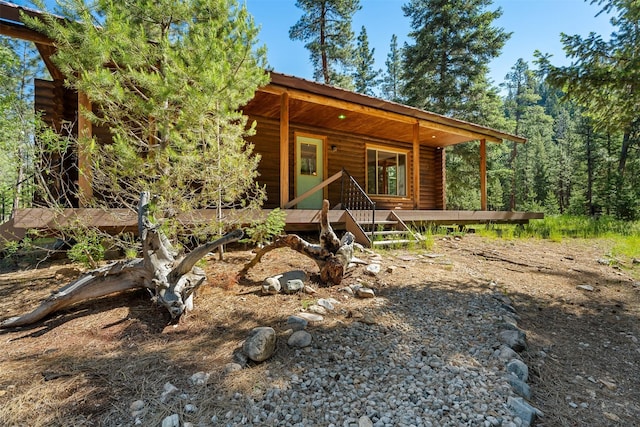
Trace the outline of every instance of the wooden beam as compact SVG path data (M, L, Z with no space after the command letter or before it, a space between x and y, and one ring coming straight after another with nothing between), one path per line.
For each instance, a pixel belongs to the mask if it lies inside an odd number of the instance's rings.
M0 22L0 35L8 36L9 37L37 43L39 44L52 46L53 44L52 40L46 36L22 25L18 25L10 23L4 22Z
M289 160L289 95L286 91L281 94L280 117L280 207L284 208L285 204L289 201L289 168L290 170Z
M91 160L87 151L83 149L83 143L78 144L78 177L79 207L87 207L93 197ZM78 133L79 139L92 138L92 125L83 112L84 111L91 111L91 103L86 94L80 92L78 95Z
M418 122L416 122L413 127L413 190L414 198L413 203L414 209L419 209L420 203L420 172L421 174L420 165L420 148L419 131L420 127Z
M440 149L441 158L442 190L442 210L446 210L446 193L447 195L446 186L446 150L443 148Z
M442 131L469 138L469 141L484 138L492 142L501 143L501 139L480 133L475 132L449 125L434 122L397 113L338 99L294 89L285 89L270 84L258 90L266 93L277 94L288 93L291 99L325 106L368 115L376 118L395 121L401 123L414 125L418 119L419 125L424 128Z
M319 190L325 188L329 185L342 177L343 173L341 170L334 175L313 187L294 199L284 205L284 209L290 209L298 203L314 193Z
M481 210L486 212L487 208L487 181L486 158L486 140L482 139L480 142L480 184Z
M34 43L53 80L63 80L64 78L63 74L53 62L51 59L51 56L56 53L56 47L52 45L41 44L39 43Z

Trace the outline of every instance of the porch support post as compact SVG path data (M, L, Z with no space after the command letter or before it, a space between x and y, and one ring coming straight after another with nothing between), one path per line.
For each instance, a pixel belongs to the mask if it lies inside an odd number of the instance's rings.
M481 138L480 143L480 194L481 210L486 212L487 208L487 184L486 161L486 140Z
M79 207L86 207L91 200L93 195L92 182L92 174L90 158L88 152L84 150L82 144L78 144L78 175ZM90 101L85 93L79 91L78 96L78 135L79 139L92 138L92 124L83 113L83 110L87 111L91 111L92 106Z
M414 209L420 209L420 157L419 134L419 122L416 122L413 126L413 177L414 199L413 203L414 205Z
M446 199L447 201L446 192L447 194L446 187L446 182L447 184L446 175L446 152L445 147L440 147L441 165L442 187L442 201L441 199L442 206L442 210L446 210L447 206Z
M280 208L284 208L285 204L289 201L289 96L287 92L283 92L281 96L280 117Z

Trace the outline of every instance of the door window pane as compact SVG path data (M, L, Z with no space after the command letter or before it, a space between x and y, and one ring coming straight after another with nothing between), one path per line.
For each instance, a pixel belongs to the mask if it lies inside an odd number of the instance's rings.
M311 144L301 143L300 146L301 154L300 163L300 175L310 175L317 176L317 147L315 144Z

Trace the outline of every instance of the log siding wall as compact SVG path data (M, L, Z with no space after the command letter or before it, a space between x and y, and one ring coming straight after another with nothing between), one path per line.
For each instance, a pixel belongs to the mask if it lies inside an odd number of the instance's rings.
M379 196L372 197L378 209L414 209L413 166L412 144L407 143L388 141L332 131L320 128L291 123L289 139L291 146L289 157L289 192L291 200L295 197L294 188L295 141L294 132L318 135L327 137L327 175L325 179L345 168L358 182L364 189L366 184L366 146L369 144L407 153L408 168L407 183L407 197ZM267 200L264 205L265 208L274 208L280 206L279 124L278 120L251 116L249 122L256 121L256 134L248 139L255 145L255 152L260 154L262 158L258 169L260 174L257 182L266 186ZM442 189L441 161L440 150L432 147L422 146L420 150L420 209L441 209ZM328 187L328 197L332 207L340 202L341 184L337 182ZM331 146L336 146L337 150L331 152Z

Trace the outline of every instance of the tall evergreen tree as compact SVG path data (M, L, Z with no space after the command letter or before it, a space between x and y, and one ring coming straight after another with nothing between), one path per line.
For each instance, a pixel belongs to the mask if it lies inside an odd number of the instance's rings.
M640 13L640 2L627 0L595 0L591 2L603 6L602 12L612 14L611 23L617 29L606 42L601 35L593 33L586 37L562 34L561 38L567 56L574 60L571 65L562 67L551 66L548 57L540 59L551 83L564 90L568 99L572 99L583 108L597 130L601 129L615 136L618 131L621 136L617 170L618 177L617 198L620 202L618 216L632 217L640 215L640 191L630 186L630 182L638 179L638 172L635 167L637 156L631 160L634 165L632 176L627 176L627 167L629 156L635 154L632 148L640 143L640 75L637 71L640 67L640 28L638 24Z
M398 46L397 36L393 33L390 43L389 51L385 63L386 69L383 75L381 86L382 97L393 102L402 102L401 92L402 76L402 57L401 50Z
M490 11L486 9L492 4L491 0L411 0L403 8L404 14L411 19L411 31L409 35L415 42L403 48L405 84L403 92L407 102L411 105L439 113L464 118L471 109L467 104L471 97L477 97L476 86L487 82L483 78L488 72L488 63L499 54L504 44L510 35L502 29L492 26L494 20L501 16L501 10ZM481 89L488 90L488 85Z
M91 159L94 202L136 207L141 191L148 191L157 196L158 212L181 212L196 208L260 207L264 192L255 185L258 158L244 138L252 132L239 108L252 98L257 87L266 84L268 78L264 72L265 52L263 48L255 48L257 29L244 6L239 6L235 0L190 0L124 1L98 0L90 5L80 0L71 0L61 4L58 14L72 19L63 24L50 17L30 23L47 32L56 43L57 51L53 59L65 76L68 86L87 95L94 107L94 111L79 111L95 124L108 127L113 137L113 144L98 144L81 136L78 142ZM211 232L219 232L217 224Z
M379 83L379 77L381 70L374 70L375 61L374 54L376 49L370 49L366 30L363 25L358 36L355 54L355 60L353 78L354 79L355 91L361 93L369 95L374 95L376 89Z
M353 87L350 71L353 65L353 50L354 34L351 28L351 23L354 13L361 8L359 0L296 0L296 6L302 10L303 14L299 21L290 28L289 33L290 39L306 42L305 46L310 52L310 59L314 69L314 78L318 81L350 89Z
M518 59L511 71L507 74L505 82L503 85L508 90L505 102L505 111L506 115L512 122L512 128L510 129L514 134L522 135L524 118L528 109L535 106L540 97L535 92L536 86L533 73L529 69L528 65L523 59ZM511 154L508 162L508 166L511 171L511 180L508 206L510 210L515 210L517 206L518 179L517 176L518 144L514 142L512 146Z
M33 141L35 122L35 117L32 100L33 90L33 78L42 74L39 57L32 43L0 37L0 172L0 200L2 211L7 215L26 202L31 200L32 187L30 178L33 171Z

